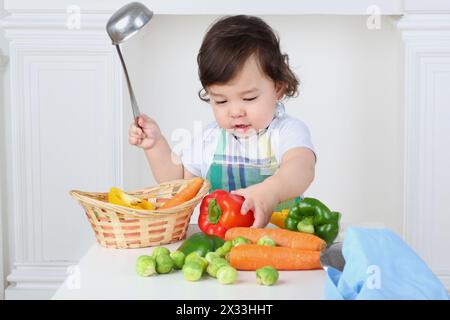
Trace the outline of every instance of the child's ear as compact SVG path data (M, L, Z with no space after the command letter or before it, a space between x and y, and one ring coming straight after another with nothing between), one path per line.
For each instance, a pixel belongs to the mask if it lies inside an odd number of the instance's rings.
M286 91L287 85L286 83L282 82L276 82L275 85L275 89L276 95L278 100L281 100L284 96Z

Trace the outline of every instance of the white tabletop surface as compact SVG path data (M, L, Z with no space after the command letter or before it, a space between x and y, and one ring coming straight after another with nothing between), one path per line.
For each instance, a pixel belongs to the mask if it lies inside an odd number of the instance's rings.
M280 299L323 299L324 292L325 270L301 271L280 271L279 281L273 286L261 286L256 283L256 273L252 271L238 271L238 281L232 285L222 285L217 280L206 275L200 280L196 282L190 282L185 280L181 271L174 271L170 274L156 275L149 277L139 277L135 271L136 258L143 254L150 255L153 247L137 249L108 249L95 244L88 251L78 264L71 269L71 273L52 298L55 299L149 299L153 300L164 299L196 300L207 299L239 300L244 299L265 299L269 300ZM197 225L189 225L187 236L199 231ZM179 247L182 241L164 246L172 251Z

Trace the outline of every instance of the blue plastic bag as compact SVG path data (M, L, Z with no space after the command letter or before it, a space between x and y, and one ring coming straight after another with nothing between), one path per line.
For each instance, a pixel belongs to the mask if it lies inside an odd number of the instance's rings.
M331 299L443 299L448 300L449 296L444 286L424 262L406 243L390 230L384 229L372 229L353 227L349 227L345 234L342 252L345 259L345 266L342 272L331 267L327 267L327 275L325 283L325 299Z

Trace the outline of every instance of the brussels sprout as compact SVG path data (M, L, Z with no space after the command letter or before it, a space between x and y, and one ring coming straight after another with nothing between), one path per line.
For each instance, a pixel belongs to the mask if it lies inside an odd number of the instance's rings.
M191 281L195 281L199 280L202 276L203 272L203 268L199 261L197 260L192 260L190 261L186 261L182 268L183 275L186 280Z
M219 254L222 258L223 257L228 253L229 253L232 247L233 247L232 242L233 241L227 240L222 246L217 249L216 249L215 253Z
M315 231L314 226L314 222L313 217L306 217L297 224L297 230L301 232L314 234Z
M261 237L257 242L258 245L275 246L276 246L276 244L274 240L267 236L263 236L265 237Z
M153 256L156 260L156 257L162 254L166 255L170 255L170 250L164 247L157 247L153 250L152 254L152 258Z
M187 255L185 259L185 263L192 261L196 261L197 262L201 265L203 273L205 271L206 271L208 265L208 261L197 252L193 252L188 255Z
M164 274L168 273L173 270L174 264L174 263L172 259L169 255L163 254L161 254L156 257L156 271L160 274Z
M237 279L238 274L236 269L228 265L219 268L216 275L218 280L221 284L230 284L234 283Z
M278 279L279 275L278 271L272 267L271 266L267 266L256 270L257 283L261 285L265 285L270 286L276 283Z
M183 267L185 260L185 254L182 252L177 250L171 253L170 256L172 259L174 263L174 267L177 269L181 269Z
M185 257L185 263L189 261L195 260L201 258L201 255L197 252L195 251L189 254Z
M210 276L215 278L217 276L217 272L221 267L229 265L226 259L222 258L216 258L209 264L207 268L207 272Z
M215 252L208 252L205 257L209 264L211 264L214 259L217 259L222 257L217 253Z
M242 244L246 244L251 242L246 238L241 236L239 236L235 238L232 241L233 248L234 247Z
M136 264L136 271L139 276L146 277L150 276L156 273L156 262L154 258L150 256L146 255L141 255L143 256L138 257Z

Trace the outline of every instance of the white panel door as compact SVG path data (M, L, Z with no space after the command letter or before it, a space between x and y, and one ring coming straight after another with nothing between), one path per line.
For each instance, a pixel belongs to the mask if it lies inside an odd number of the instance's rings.
M13 196L10 216L11 252L12 271L7 278L10 283L9 291L35 289L56 288L65 277L67 267L77 262L94 242L93 232L81 207L68 193L72 189L87 191L107 191L110 186L122 186L122 96L121 73L114 48L102 35L93 34L82 41L71 39L70 35L55 34L54 38L13 40L10 44L11 64L11 119L12 125L11 140L11 157Z
M450 56L446 58L435 59L429 69L427 75L434 85L433 87L429 88L429 94L433 97L430 106L432 114L431 124L433 140L431 143L433 149L432 158L431 187L433 191L428 218L432 220L429 233L431 237L427 243L427 250L431 266L436 273L450 286L450 252L449 248L450 242L450 210L448 203L450 196L450 89Z
M398 25L402 33L405 46L405 128L406 139L405 162L405 191L404 236L406 240L426 262L450 291L450 251L448 247L450 243L450 209L447 202L450 196L450 15L412 15L403 17Z

